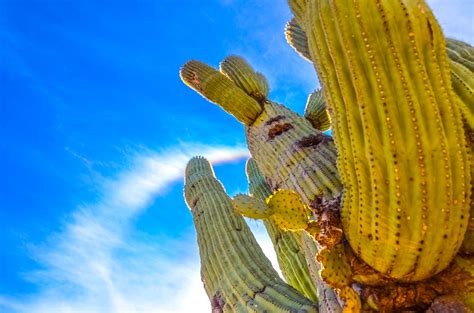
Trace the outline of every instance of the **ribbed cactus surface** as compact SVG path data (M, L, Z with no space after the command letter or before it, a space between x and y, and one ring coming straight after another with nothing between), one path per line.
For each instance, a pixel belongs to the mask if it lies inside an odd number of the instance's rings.
M234 212L231 200L220 183L215 177L210 163L205 158L197 157L191 160L186 167L185 180L185 199L192 213L197 233L199 249L201 260L201 273L206 291L211 301L213 312L317 312L317 306L283 281L272 267L270 262L265 256L242 217Z
M321 265L316 261L315 256L318 252L318 248L317 244L311 236L303 231L291 232L280 230L270 219L263 219L263 220L274 246L282 272L289 284L293 286L305 294L312 294L317 292L317 297L314 295L318 300L320 313L340 313L342 310L335 293L322 279L320 275ZM249 183L249 190L253 197L263 201L273 194L256 163L253 159L249 159L246 166L246 170Z
M373 268L391 277L408 281L415 281L429 277L447 267L460 247L466 230L469 213L471 174L460 111L451 87L451 77L443 35L430 10L423 1L343 1L316 0L312 1L291 1L298 22L307 35L310 53L325 93L325 98L334 115L333 131L339 156L338 167L345 189L341 215L346 237L357 254Z
M225 208L252 218L263 219L276 250L282 271L289 283L314 301L317 297L321 312L394 311L419 310L467 312L466 304L474 311L473 267L474 239L473 193L474 161L474 48L458 40L446 39L424 0L288 0L295 18L286 26L286 37L292 47L315 66L322 88L309 97L304 117L270 100L268 80L238 56L227 57L216 70L196 60L184 64L180 74L185 83L209 100L217 104L245 125L247 141L252 157L247 166L251 196L239 195ZM209 231L216 222L220 231L232 232L219 217L197 230L201 245L205 247L208 236L218 236L210 250L214 251L223 240L219 234ZM242 263L251 262L243 277L239 272L239 294L248 289L243 280L266 280L254 272L256 262L272 278L271 272L262 261L241 257ZM204 275L214 287L221 278L221 260L207 258ZM206 288L211 298L225 285L229 278L222 274L224 285L212 289ZM201 211L222 201L205 201ZM247 255L240 245L232 254ZM331 128L335 140L321 132ZM194 206L202 200L186 200ZM203 213L194 214L196 223ZM204 182L203 189L215 186Z
M318 298L316 285L313 284L304 252L302 248L302 241L303 231L293 232L284 231L277 227L271 220L260 217L262 219L273 244L280 268L284 277L288 283L309 298L316 301ZM273 193L260 172L256 163L253 159L249 159L246 165L246 169L249 185L249 191L256 200L264 201ZM312 258L310 262L315 263Z

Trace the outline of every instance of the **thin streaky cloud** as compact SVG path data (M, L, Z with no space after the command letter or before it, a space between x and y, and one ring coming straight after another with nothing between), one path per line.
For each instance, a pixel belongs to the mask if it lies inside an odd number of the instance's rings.
M176 312L209 312L209 302L199 277L199 261L194 230L190 229L179 238L169 238L163 235L154 237L143 234L133 227L133 218L147 208L156 196L164 192L174 181L182 179L186 162L196 154L203 155L215 164L248 157L248 151L242 147L216 147L200 145L183 145L158 154L152 153L136 157L130 169L103 184L102 198L98 203L78 208L72 215L61 233L54 235L46 245L32 249L32 256L44 269L24 274L25 278L35 283L39 288L39 292L29 297L15 298L0 295L0 310L8 312L96 313L103 312L151 312L155 313Z

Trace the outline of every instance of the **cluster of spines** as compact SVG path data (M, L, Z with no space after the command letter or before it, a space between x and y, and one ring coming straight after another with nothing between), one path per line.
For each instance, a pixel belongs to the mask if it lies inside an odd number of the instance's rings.
M421 1L418 6L413 3L378 1L341 2L318 0L307 3L302 25L307 34L311 56L319 75L328 103L334 114L333 130L339 154L338 166L345 188L342 216L345 233L354 250L370 265L381 272L401 280L418 280L429 277L445 268L456 254L466 229L470 176L460 115L450 88L450 73L446 56L444 38L428 7ZM447 238L454 244L447 248Z
M211 166L205 158L193 158L186 167L185 190L185 199L192 213L198 237L198 241L201 259L201 273L206 291L216 312L304 312L317 312L316 306L300 293L281 280L262 251L242 217L233 211L231 200L227 195L223 187L215 177Z

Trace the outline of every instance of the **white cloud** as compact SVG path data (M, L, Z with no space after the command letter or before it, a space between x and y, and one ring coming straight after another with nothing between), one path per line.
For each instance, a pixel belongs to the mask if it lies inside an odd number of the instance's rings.
M245 148L214 147L191 145L183 146L157 154L148 153L144 156L136 157L132 167L112 180L105 182L102 188L103 195L98 203L80 208L73 214L63 230L43 246L32 249L32 255L44 269L31 273L26 273L25 277L35 282L39 288L39 292L29 297L11 298L0 295L0 310L8 312L63 313L146 312L161 313L178 312L209 312L210 305L201 282L199 272L199 260L194 230L190 229L188 233L179 238L157 237L148 237L133 228L133 218L147 207L153 199L175 181L181 179L187 162L194 155L203 155L215 164L249 156Z

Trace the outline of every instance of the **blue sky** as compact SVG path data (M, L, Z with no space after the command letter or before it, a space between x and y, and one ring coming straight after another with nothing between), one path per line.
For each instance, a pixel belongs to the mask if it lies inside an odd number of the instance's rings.
M283 37L284 26L291 16L285 1L273 0L247 1L218 0L212 1L136 1L0 0L0 146L2 182L0 188L0 312L208 312L209 306L199 278L199 261L192 220L182 198L182 173L187 160L193 155L203 154L216 163L216 173L230 194L247 191L244 165L247 154L243 127L231 117L190 90L179 79L178 70L188 59L198 59L215 66L228 54L240 54L269 78L272 98L299 112L303 111L307 95L318 85L311 66L292 51ZM428 0L447 35L474 43L474 9L471 1L452 1ZM271 247L260 225L253 221L251 225L272 261Z

